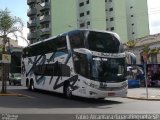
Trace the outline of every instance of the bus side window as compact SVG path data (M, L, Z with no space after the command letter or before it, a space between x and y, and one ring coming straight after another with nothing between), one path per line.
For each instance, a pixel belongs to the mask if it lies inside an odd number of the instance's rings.
M54 65L54 76L63 76L70 77L70 67L65 64L62 64L58 62L57 61Z
M71 77L70 76L70 67L64 64L61 64L61 76Z
M83 38L83 33L79 32L75 33L74 33L70 35L69 36L71 47L72 49L77 48L84 48L85 47L84 42L84 38L83 40L84 36Z

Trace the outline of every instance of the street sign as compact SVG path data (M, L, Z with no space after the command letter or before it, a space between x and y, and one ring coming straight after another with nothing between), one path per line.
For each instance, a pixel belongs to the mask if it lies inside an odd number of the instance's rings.
M2 54L2 63L11 63L11 55L7 54Z

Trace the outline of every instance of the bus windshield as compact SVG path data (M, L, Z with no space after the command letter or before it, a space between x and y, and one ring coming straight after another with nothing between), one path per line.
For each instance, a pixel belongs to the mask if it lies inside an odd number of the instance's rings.
M98 32L90 31L87 38L88 42L88 44L89 50L94 51L108 53L116 53L120 52L120 43L119 41L113 34L107 33Z
M105 82L118 82L125 81L126 73L125 58L107 58L93 57L92 66L92 76L91 78L96 81Z

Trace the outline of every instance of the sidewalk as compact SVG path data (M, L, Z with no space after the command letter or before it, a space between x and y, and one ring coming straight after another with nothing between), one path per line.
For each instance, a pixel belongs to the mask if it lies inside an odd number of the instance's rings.
M128 93L127 98L133 99L144 100L151 100L160 101L160 88L152 88L148 87L148 99L147 96L146 88L144 87L140 87L142 88L130 88L128 89Z

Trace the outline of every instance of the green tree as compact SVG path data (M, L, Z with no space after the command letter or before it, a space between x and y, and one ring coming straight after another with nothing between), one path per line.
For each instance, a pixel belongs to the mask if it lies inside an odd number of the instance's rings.
M144 54L145 52L148 56L150 51L149 45L143 45L143 46L142 50Z
M136 44L137 43L133 40L129 40L125 45L128 47L126 48L133 49L134 49L134 48Z
M12 35L14 36L17 41L19 36L20 37L24 39L25 41L25 38L24 38L22 33L23 27L24 26L22 21L19 17L13 16L11 16L11 15L7 8L4 10L0 10L0 37L3 39L1 39L3 44L2 47L2 52L1 50L2 54L1 55L7 52L5 50L5 46L8 42L8 46L10 47L10 40L9 36ZM2 93L6 93L6 83L7 75L9 75L9 73L6 74L4 70L5 70L5 65L6 64L2 63Z
M145 53L147 55L147 59L150 58L151 58L152 63L153 61L156 62L157 62L157 54L159 53L160 49L160 48L151 48L153 49L149 48L149 45L144 45L142 49L144 55ZM152 60L153 59L155 60Z

